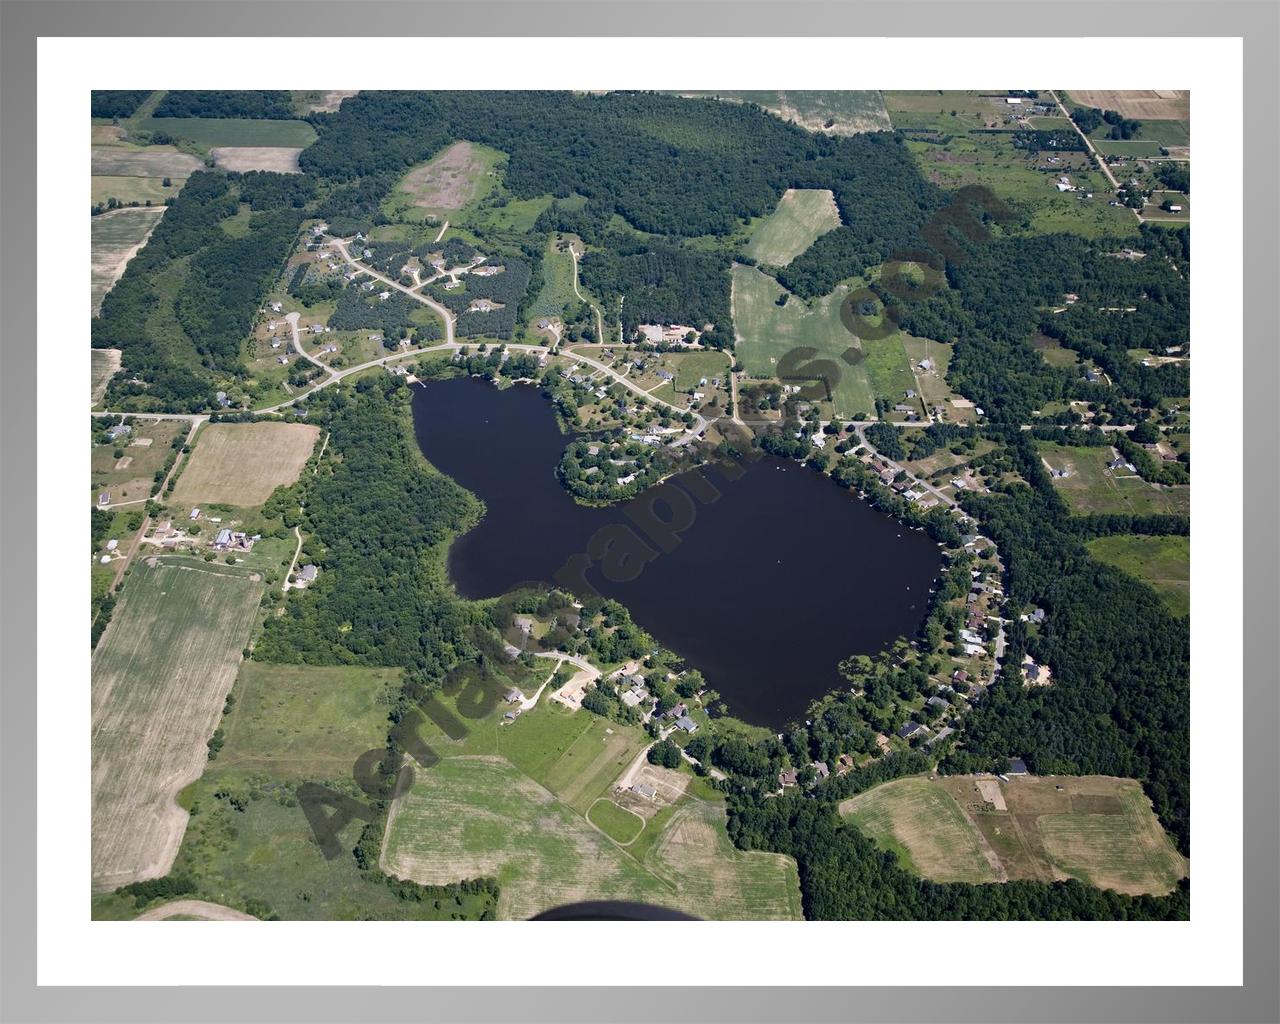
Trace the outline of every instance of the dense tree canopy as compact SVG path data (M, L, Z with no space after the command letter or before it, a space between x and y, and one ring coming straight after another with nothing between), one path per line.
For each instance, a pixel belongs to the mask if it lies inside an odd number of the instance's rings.
M284 90L199 91L175 90L166 93L154 111L154 117L195 118L226 118L289 119L294 117L290 93Z

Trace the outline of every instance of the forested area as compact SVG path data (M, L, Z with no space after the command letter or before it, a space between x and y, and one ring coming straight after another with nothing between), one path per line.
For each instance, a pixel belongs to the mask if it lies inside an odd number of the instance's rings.
M161 100L154 112L154 117L202 118L291 119L295 117L291 104L290 92L283 90L200 91L170 90Z
M443 336L442 329L435 320L425 327L414 324L409 317L422 306L402 292L393 292L387 300L379 300L375 294L364 292L358 286L350 285L339 290L334 311L329 317L328 325L335 330L342 331L363 330L367 329L380 331L385 339L397 338L415 327L421 340L434 340Z
M729 263L723 255L713 255L682 248L675 240L641 239L612 232L602 239L603 250L590 251L581 259L580 270L583 284L609 308L616 308L618 296L625 296L622 314L624 328L629 336L640 323L681 323L700 329L708 323L727 329L731 322Z
M91 118L127 118L133 115L142 102L151 94L151 90L92 90L91 95Z
M255 170L241 173L232 172L228 175L230 179L237 182L241 200L249 204L252 211L272 211L287 207L300 209L314 198L316 191L315 181L307 175Z
M903 300L880 286L874 289L895 321L912 334L956 343L947 378L952 387L984 408L993 423L1025 423L1044 403L1076 397L1104 404L1113 420L1125 422L1133 419L1121 398L1150 409L1162 398L1187 395L1189 383L1186 365L1142 366L1127 353L1129 348L1158 348L1187 343L1189 287L1179 263L1188 260L1188 228L1173 232L1147 228L1139 238L1143 259L1133 260L1110 254L1124 245L1106 240L1091 242L1069 235L999 238L983 243L963 243L961 254L946 263L947 288L925 298ZM1086 385L1078 368L1049 366L1027 341L1038 330L1100 365L1112 380L1111 385ZM1070 293L1078 296L1064 308L1064 298Z
M439 556L448 539L474 522L481 512L475 499L450 479L427 468L408 429L407 388L399 377L361 379L354 395L336 389L326 397L332 405L329 448L338 458L325 460L315 478L306 502L306 524L320 547L320 577L306 589L291 594L282 617L269 616L253 656L261 660L287 663L397 665L422 686L439 681L457 662L476 654L470 635L478 613L450 593Z
M222 230L221 223L237 214L240 207L239 180L217 172L195 171L152 233L146 246L131 260L124 274L103 300L100 314L92 323L92 345L121 348L123 364L143 385L112 381L107 400L115 404L133 398L145 407L197 411L213 403L213 387L208 371L240 373L239 351L263 297L282 271L297 234L302 214L291 210L256 213L249 220L247 233L237 238Z
M284 269L302 218L296 212L284 210L251 215L248 234L240 238L226 237L211 241L192 256L188 276L173 305L178 321L208 368L236 374L241 369L240 350L244 338L250 333L259 304Z
M446 289L438 283L428 286L428 290L436 300L459 316L454 330L459 337L490 337L509 341L514 331L521 304L525 301L532 272L530 265L521 259L502 257L491 261L504 268L501 273L488 276L479 276L469 273L461 276L463 288ZM500 306L486 312L467 310L473 303L483 299Z

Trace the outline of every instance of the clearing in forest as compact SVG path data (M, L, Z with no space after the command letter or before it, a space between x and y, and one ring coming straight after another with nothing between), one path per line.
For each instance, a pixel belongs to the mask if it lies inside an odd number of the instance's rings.
M494 183L490 173L502 157L501 152L461 140L450 146L427 162L411 169L399 183L388 201L389 205L407 212L404 208L414 208L430 213L444 214L461 209L481 196Z
M283 173L300 173L299 158L302 148L255 146L236 146L234 147L216 147L211 150L211 155L217 167L230 171L242 172L256 170Z
M785 192L774 211L754 226L746 253L760 263L777 267L785 266L802 253L820 236L840 225L840 216L832 191L824 189L790 189Z

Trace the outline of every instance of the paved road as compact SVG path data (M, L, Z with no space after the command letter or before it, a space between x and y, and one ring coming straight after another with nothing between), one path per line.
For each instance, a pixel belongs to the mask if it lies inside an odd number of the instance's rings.
M1092 142L1073 120L1055 91L1050 90L1050 94L1054 99L1063 116L1067 118L1068 122L1083 141L1088 151L1097 161L1102 172L1116 190L1120 189L1119 183L1111 172L1104 159L1094 147Z
M947 507L956 507L956 502L935 487L925 481L921 480L898 463L879 452L867 439L865 435L865 427L860 425L856 429L856 433L861 443L874 453L892 469L896 472L905 472L914 485L923 489L935 497Z
M302 344L299 328L300 312L294 311L285 315L284 319L289 323L292 335L292 345L299 355L319 368L327 374L332 374L336 372L330 367L306 351Z
M446 329L446 344L452 344L454 340L454 328L455 318L450 310L424 295L385 276L352 257L348 249L349 241L330 237L329 244L338 251L346 262L354 268L382 282L391 288L409 296L432 309L444 320Z

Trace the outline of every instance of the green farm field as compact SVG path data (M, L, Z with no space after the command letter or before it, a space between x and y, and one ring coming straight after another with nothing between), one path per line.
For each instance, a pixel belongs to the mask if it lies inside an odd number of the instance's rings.
M802 253L820 236L840 225L840 216L831 190L803 189L789 189L783 195L774 211L753 226L746 254L760 263L776 267L784 267Z
M170 146L137 147L126 144L92 146L91 155L91 173L95 176L129 176L155 178L169 176L177 181L184 180L194 171L203 169L204 165L199 158Z
M1070 469L1070 476L1052 480L1074 511L1080 514L1101 513L1129 513L1138 514L1165 513L1187 515L1190 510L1190 486L1184 485L1167 487L1150 483L1123 470L1113 471L1107 467L1113 456L1110 447L1071 447L1041 442L1038 447L1044 462L1053 469Z
M1151 585L1175 616L1185 616L1190 611L1190 538L1185 536L1142 536L1118 534L1093 539L1086 544L1093 556L1118 568Z
M213 733L257 611L263 588L259 576L225 566L211 566L193 559L146 557L133 565L111 623L94 652L92 666L92 793L93 878L96 889L111 888L131 881L166 874L186 826L186 814L172 802L176 793L200 775L206 759L206 742Z
M646 803L636 811L645 821L636 836L637 815L619 806L611 813L614 784L651 740L641 731L543 699L513 722L502 724L505 703L485 718L467 721L466 736L451 740L437 723L443 712L466 718L450 697L440 696L438 713L428 712L417 733L442 759L429 769L418 769L413 790L397 802L383 847L384 869L426 883L460 870L462 878L495 873L503 886L499 917L522 918L572 899L634 898L689 909L698 916L800 918L797 869L789 858L735 851L725 832L725 814L719 794L693 795L694 784L663 787L671 801L655 811ZM528 679L505 680L531 694L553 668L549 661ZM690 776L672 772L671 778L697 783ZM642 776L663 771L646 765Z
M841 804L841 813L916 872L934 880L999 881L1030 878L1046 882L1073 877L1087 884L1131 894L1169 892L1188 871L1188 864L1162 829L1138 781L1101 776L1016 777L1004 783L991 776L962 775L930 780L922 777L894 780Z
M844 417L873 412L875 397L866 371L862 364L851 366L840 357L849 349L857 347L856 340L840 319L840 305L850 289L845 285L837 287L833 293L807 304L792 296L782 308L775 303L784 290L774 279L751 267L734 265L732 275L733 313L738 339L736 354L748 375L759 378L776 378L779 363L790 350L803 347L816 350L810 360L830 360L836 363L838 374L832 397L836 414Z
M634 841L645 827L645 820L634 813L621 807L608 799L599 799L589 808L586 816L589 821L604 832L617 843L624 846Z
M175 118L135 117L126 122L128 130L165 133L174 138L188 140L205 151L220 147L278 147L305 148L316 140L315 130L306 121L235 118Z
M92 206L104 205L113 199L124 205L139 204L143 206L163 207L167 199L177 196L186 179L170 179L170 186L165 186L163 177L121 176L110 176L94 175L90 180Z
M232 692L237 704L224 723L226 745L215 763L219 770L267 771L274 780L305 781L316 776L339 777L350 772L354 757L383 743L390 726L389 709L402 681L400 668L282 665L247 660L241 667Z

